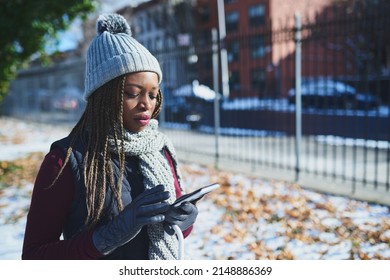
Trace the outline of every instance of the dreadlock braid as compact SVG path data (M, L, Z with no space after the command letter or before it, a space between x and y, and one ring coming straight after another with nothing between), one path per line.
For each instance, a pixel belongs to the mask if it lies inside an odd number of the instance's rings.
M160 112L162 108L163 96L161 90L159 90L157 96L157 100L155 109L153 113L152 114L152 118L156 118Z
M112 80L96 90L88 99L87 105L83 114L78 122L69 134L70 140L70 145L67 151L64 163L59 173L50 186L53 186L60 176L68 162L74 146L76 139L83 139L87 136L85 145L86 151L83 164L84 168L83 173L86 196L86 203L87 213L85 224L88 227L95 225L98 221L102 213L107 190L107 186L109 186L118 207L118 212L123 209L121 197L125 163L124 140L123 110L124 88L126 75L123 75ZM109 136L115 140L117 153L119 164L119 175L118 180L115 180L113 163L113 155L109 150ZM162 100L162 94L160 90L157 99L157 106L151 117L156 117L161 110Z
M114 139L123 140L124 132L122 114L122 109L124 81L123 76L113 80L100 88L93 94L89 98L86 110L88 115L85 121L85 128L88 132L87 147L87 152L84 160L84 175L86 191L87 219L85 224L94 225L98 221L102 213L106 192L106 186L109 185L117 205L120 212L123 208L121 197L122 183L124 168L124 163L125 155L120 147L117 147L119 156L119 178L115 183L112 154L108 151L108 142L109 136L114 137Z
M123 208L121 197L122 182L124 171L125 154L123 147L117 147L119 158L119 178L115 183L112 153L109 152L108 145L108 140L110 135L116 140L123 140L124 131L122 115L123 111L123 97L125 76L121 76L107 83L95 91L88 99L87 105L83 114L78 122L69 134L70 144L62 167L57 176L49 187L54 185L62 173L66 165L69 161L76 139L83 139L87 136L85 145L86 151L83 164L84 181L86 196L86 203L87 213L85 225L89 227L97 223L102 213L106 192L107 184L110 188L120 212Z

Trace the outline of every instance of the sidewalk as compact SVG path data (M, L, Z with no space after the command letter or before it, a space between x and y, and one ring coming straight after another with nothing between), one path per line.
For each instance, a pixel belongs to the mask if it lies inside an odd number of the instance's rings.
M343 147L346 157L333 164L333 154L325 158L302 152L301 161L301 172L297 183L305 188L321 192L345 196L361 200L390 206L390 191L382 184L376 187L370 181L375 181L375 176L378 182L388 182L388 169L387 149L377 155L374 148L365 150L361 147ZM270 180L282 180L288 182L295 182L295 170L294 139L288 139L252 137L233 137L221 136L219 140L219 151L218 168ZM180 157L189 162L194 162L211 166L215 166L215 137L211 134L201 134L188 131L164 130L170 136ZM336 147L323 143L318 154L322 154L321 150L341 149ZM365 178L369 181L366 185L361 184ZM309 145L308 140L304 140L303 146ZM355 175L356 181L355 186L351 180ZM288 141L290 149L285 149ZM358 156L353 156L354 149ZM343 176L347 178L342 181ZM325 172L329 175L324 176Z

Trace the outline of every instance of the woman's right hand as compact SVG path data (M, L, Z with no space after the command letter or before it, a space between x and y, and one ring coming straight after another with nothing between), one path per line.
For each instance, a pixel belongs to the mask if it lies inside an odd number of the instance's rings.
M151 189L145 191L135 198L130 204L126 206L124 210L108 223L96 229L93 234L93 242L98 251L105 255L107 255L120 246L128 242L137 235L144 225L159 223L164 221L165 217L163 213L169 209L169 204L164 201L170 197L169 191L164 191L164 185L159 185Z

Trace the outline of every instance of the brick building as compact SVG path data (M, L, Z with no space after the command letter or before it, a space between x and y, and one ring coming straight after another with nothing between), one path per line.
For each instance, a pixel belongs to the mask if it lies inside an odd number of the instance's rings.
M274 43L271 31L277 29L294 25L294 13L298 11L303 14L313 16L328 4L330 0L297 0L293 1L279 0L247 0L243 1L231 0L224 0L224 5L227 36L225 41L228 54L229 82L231 94L231 98L253 96L264 97L283 93L279 86L287 83L280 81L282 68L281 61L288 58L294 50L294 43L280 47ZM163 65L163 71L169 79L165 81L168 87L174 88L190 81L192 76L196 76L202 83L213 87L211 52L203 49L211 44L211 28L218 28L218 22L217 1L199 0L188 1L154 0L140 5L127 13L131 20L137 39L158 55L160 51L180 47L184 53L197 53L197 60L195 65L189 65L188 61L189 55L176 60L164 59L170 65ZM126 13L125 9L120 13ZM195 75L190 74L195 71Z
M248 0L244 1L226 0L224 4L226 29L226 46L228 54L228 59L230 94L230 98L249 97L258 97L262 98L284 96L288 87L292 86L293 64L292 55L295 50L294 40L280 42L278 34L271 31L294 27L294 13L299 12L303 17L303 22L312 18L322 10L332 1L326 0ZM198 0L197 5L197 32L202 41L206 39L212 27L218 27L217 1ZM210 84L210 72L206 70L211 68L204 62L204 69L199 70L206 84ZM210 61L210 58L205 57L202 59Z

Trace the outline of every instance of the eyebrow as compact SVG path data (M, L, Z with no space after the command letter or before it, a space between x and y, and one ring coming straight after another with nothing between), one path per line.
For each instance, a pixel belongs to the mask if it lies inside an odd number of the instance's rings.
M132 86L136 87L140 89L144 89L141 85L133 83L125 83L124 87L125 85L125 87ZM158 86L156 86L151 89L154 90L161 88Z

